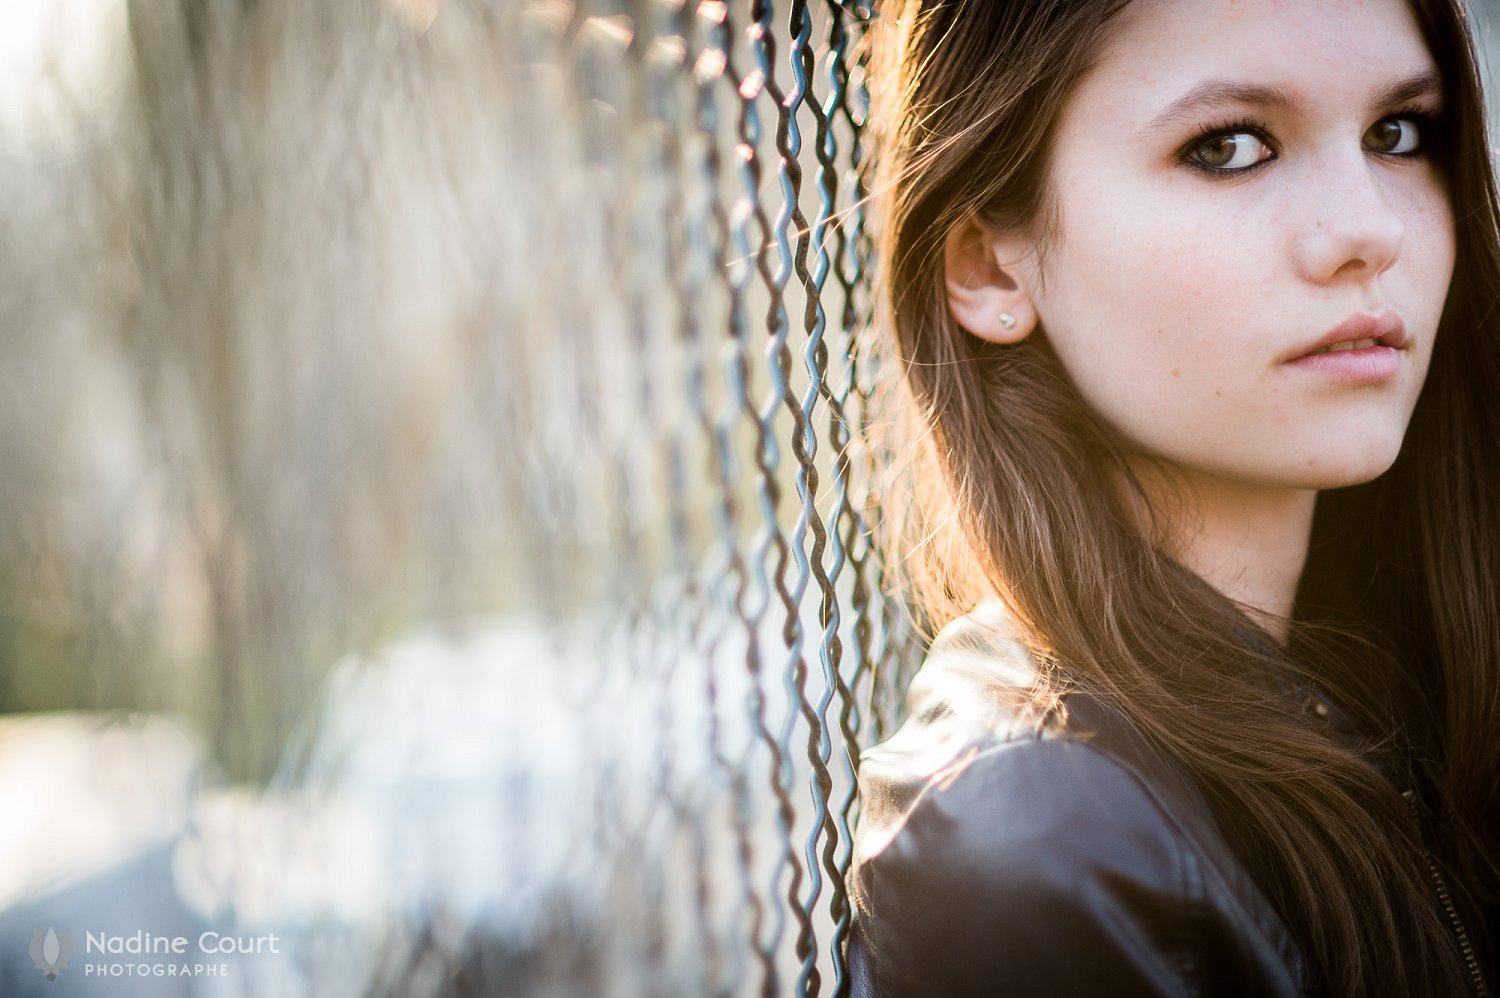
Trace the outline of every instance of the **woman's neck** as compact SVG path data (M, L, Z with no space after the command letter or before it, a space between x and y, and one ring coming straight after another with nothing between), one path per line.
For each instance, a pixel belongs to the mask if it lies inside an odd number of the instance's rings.
M1199 474L1186 475L1139 467L1133 470L1157 513L1152 539L1158 546L1232 600L1244 606L1254 621L1281 643L1287 639L1298 584L1306 561L1317 491L1260 486Z

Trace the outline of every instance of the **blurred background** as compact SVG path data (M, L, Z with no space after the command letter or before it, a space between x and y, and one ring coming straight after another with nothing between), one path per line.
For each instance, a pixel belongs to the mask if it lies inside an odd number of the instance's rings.
M865 516L882 456L864 443L880 360L856 343L872 307L864 3L811 0L58 0L0 5L0 882L0 995L818 994L843 988L844 891L857 752L898 720L898 696L923 643L883 590ZM156 975L162 957L86 952L88 936L180 935L276 936L278 952L214 955L215 974ZM1483 46L1500 1L1470 4Z

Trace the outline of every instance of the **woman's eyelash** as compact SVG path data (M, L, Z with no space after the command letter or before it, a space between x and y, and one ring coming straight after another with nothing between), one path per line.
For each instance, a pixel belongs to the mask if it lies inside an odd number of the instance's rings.
M1251 119L1242 119L1238 120L1228 120L1201 127L1185 146L1184 151L1190 151L1209 139L1240 133L1252 134L1264 142L1268 142L1267 127L1261 122Z
M1261 142L1275 154L1277 150L1264 123L1253 119L1238 119L1216 122L1200 128L1178 152L1178 159L1184 166L1211 177L1223 178L1227 176L1238 176L1253 171L1272 159L1267 159L1245 167L1224 169L1211 167L1194 159L1192 153L1209 140L1240 134L1252 135Z
M1433 155L1446 123L1442 109L1422 106L1411 106L1393 112L1384 118L1408 119L1415 123L1421 137L1417 149L1412 152L1392 154L1407 158L1419 158Z

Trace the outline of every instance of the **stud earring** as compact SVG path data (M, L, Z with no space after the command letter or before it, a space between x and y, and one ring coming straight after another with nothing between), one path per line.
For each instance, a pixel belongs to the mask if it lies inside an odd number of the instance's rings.
M1016 325L1018 320L1014 315L1008 312L1001 312L998 317L1000 322L1004 328L1008 330L1013 329Z

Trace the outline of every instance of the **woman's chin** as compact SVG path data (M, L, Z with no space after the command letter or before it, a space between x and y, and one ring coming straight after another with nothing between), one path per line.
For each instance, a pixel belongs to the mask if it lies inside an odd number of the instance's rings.
M1366 446L1323 449L1306 456L1304 460L1286 470L1287 485L1298 488L1320 490L1343 488L1367 483L1379 477L1391 468L1400 452L1400 440L1391 441L1368 441Z

